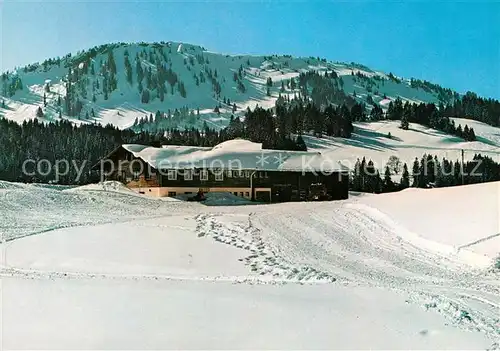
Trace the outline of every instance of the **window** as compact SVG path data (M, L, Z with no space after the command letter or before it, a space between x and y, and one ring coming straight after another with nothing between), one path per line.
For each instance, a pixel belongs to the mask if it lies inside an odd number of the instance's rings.
M250 178L251 173L249 172L251 171L245 171L245 176L246 178Z
M245 192L245 195L246 197L250 197L250 193L249 192Z
M147 168L145 175L145 179L149 180L155 177L156 177L156 172L150 168L148 166L148 170Z
M200 173L200 180L203 181L207 181L208 179L208 171L206 170L201 170Z
M188 195L193 193L191 192L185 192L184 194Z
M244 195L243 194L245 193L241 192L240 191L240 196L243 197Z
M133 174L133 178L134 180L138 180L139 179L139 175L140 175L139 171L134 171Z
M168 193L168 197L175 197L176 196L176 192L170 191Z
M223 181L223 171L221 170L215 170L214 172L216 182L217 181Z
M184 170L184 180L193 180L193 172L190 170Z
M175 170L168 170L168 173L167 174L168 180L177 180L177 171Z
M232 171L231 170L227 170L226 173L226 177L228 178L232 178Z
M238 192L234 192L232 193L236 196L238 196Z

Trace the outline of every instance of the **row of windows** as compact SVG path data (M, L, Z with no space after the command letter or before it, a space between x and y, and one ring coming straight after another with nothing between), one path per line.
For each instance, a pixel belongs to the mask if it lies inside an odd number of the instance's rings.
M244 197L242 196L249 197L250 195L250 193L248 192L240 192L239 194L240 194L239 196ZM234 192L232 193L236 196L238 196L238 193L239 192Z
M228 170L226 171L214 171L215 181L222 181L225 175L228 178L250 178L252 171L238 171ZM181 171L175 170L167 170L167 180L177 180L179 174L183 175L183 179L188 181L193 180L193 176L194 172L191 170L185 170ZM201 181L209 181L209 175L208 170L199 170L199 176ZM268 178L267 172L256 172L253 178Z
M239 192L239 196L244 197L250 197L250 193L248 192ZM177 196L177 193L174 191L169 191L168 193L168 197L173 197ZM192 194L192 192L184 192L184 194L189 195L187 194ZM236 196L238 196L238 192L234 192L232 193Z
M177 180L177 176L179 172L176 170L168 170L167 175L167 179L170 180ZM185 170L182 172L185 180L193 180L193 172L190 170ZM200 180L208 180L208 171L204 170L200 171Z

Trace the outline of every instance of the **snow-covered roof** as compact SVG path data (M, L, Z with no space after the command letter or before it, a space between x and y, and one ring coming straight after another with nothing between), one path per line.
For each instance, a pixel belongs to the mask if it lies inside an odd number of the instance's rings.
M344 171L348 170L338 162L317 152L292 151L263 149L261 144L242 139L236 139L223 142L213 147L180 146L172 145L166 145L160 148L134 144L125 144L121 146L136 157L143 160L156 169L184 169L195 168L218 169L253 170L278 171L308 171L325 172Z

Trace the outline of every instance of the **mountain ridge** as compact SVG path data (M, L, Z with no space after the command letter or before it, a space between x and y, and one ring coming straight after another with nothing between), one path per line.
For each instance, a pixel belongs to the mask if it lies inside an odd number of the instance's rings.
M122 128L133 127L135 119L150 116L158 111L173 117L175 110L183 109L181 116L171 121L170 127L200 127L205 123L219 130L227 125L231 114L237 116L257 106L268 108L273 106L280 95L291 97L303 94L297 80L301 74L316 72L321 75L330 74L336 92L342 92L341 100L349 97L352 101L364 103L369 110L374 104L386 110L389 103L397 98L414 103L449 103L461 95L456 92L422 80L405 79L371 69L362 64L334 62L318 57L294 57L290 55L239 55L221 54L206 50L203 46L179 42L150 42L105 44L86 50L22 67L13 72L3 72L1 93L5 108L0 107L0 116L20 122L35 117L44 120L68 119L76 123L110 123ZM37 116L38 108L43 111Z

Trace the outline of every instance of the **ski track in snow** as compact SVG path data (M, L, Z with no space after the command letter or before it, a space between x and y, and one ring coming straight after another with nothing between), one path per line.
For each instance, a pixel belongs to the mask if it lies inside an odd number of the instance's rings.
M483 281L482 272L472 270L451 257L443 256L419 248L403 240L397 235L396 226L387 219L385 223L378 218L373 218L364 206L347 204L339 207L331 216L332 222L326 221L325 225L319 223L326 218L325 214L310 213L308 217L298 217L288 213L284 216L259 211L248 214L248 226L228 224L218 220L216 215L204 214L197 216L198 225L197 230L199 236L208 236L219 242L248 250L252 253L245 259L245 263L261 275L271 275L275 278L287 277L283 282L303 282L312 283L338 280L347 284L361 284L392 289L408 295L408 301L420 304L428 310L434 310L446 316L452 324L466 329L483 331L495 342L500 341L500 283L489 284ZM330 251L327 245L340 245L343 255L335 256L334 250ZM366 258L383 258L383 264L378 265ZM353 236L352 233L364 233L359 237ZM318 235L314 241L307 238ZM319 234L316 228L324 228Z
M283 246L283 235L286 234L286 251L293 262L302 262L335 275L347 278L351 284L365 284L392 289L410 295L409 300L420 304L427 309L434 309L449 318L453 324L472 330L482 330L495 342L500 341L500 281L486 281L483 272L472 270L448 257L441 256L414 246L401 239L396 232L390 232L391 224L382 225L359 206L350 205L338 207L329 219L325 214L312 213L307 217L301 217L291 214L282 217L275 214L263 214L255 219L261 227L276 228L267 232L269 242ZM371 259L383 258L383 264L379 265ZM351 233L360 233L359 237ZM321 232L316 229L324 227ZM315 236L315 240L307 240Z
M457 248L458 250L473 246L477 244L482 243L486 241L488 241L492 239L500 236L500 233L497 233L474 241L470 243L463 245L462 245Z

